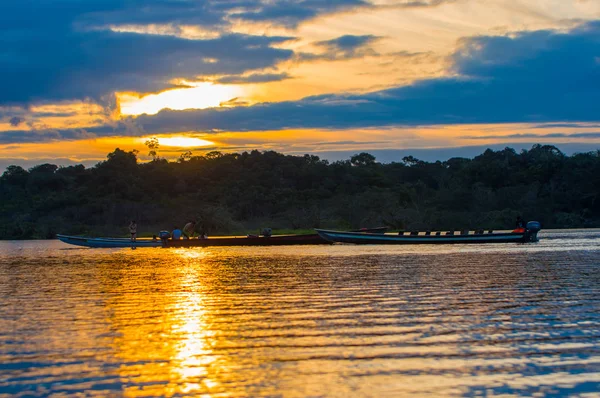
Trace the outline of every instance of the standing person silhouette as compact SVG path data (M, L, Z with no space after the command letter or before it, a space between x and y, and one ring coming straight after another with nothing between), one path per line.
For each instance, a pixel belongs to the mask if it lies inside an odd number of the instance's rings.
M131 237L131 241L134 242L136 241L137 233L137 225L135 221L133 220L132 220L129 225L129 229Z

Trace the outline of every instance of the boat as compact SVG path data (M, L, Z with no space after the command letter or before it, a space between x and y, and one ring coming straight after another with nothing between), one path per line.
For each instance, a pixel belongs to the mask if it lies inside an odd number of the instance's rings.
M257 236L235 237L218 237L202 239L185 239L173 240L169 239L164 241L164 247L197 247L220 246L269 246L292 245L307 245L330 244L330 242L324 240L317 234L304 234L302 235Z
M332 244L328 240L324 240L317 232L313 234L285 235L265 236L251 235L243 237L220 237L201 239L164 240L164 247L197 247L220 246L269 246L292 245L313 245ZM384 234L388 227L376 227L374 228L364 228L353 231L358 232L367 232L373 234Z
M251 235L242 237L218 237L202 239L181 239L177 240L167 239L160 240L144 239L139 239L132 241L128 238L98 237L71 236L58 234L57 238L65 243L80 246L94 248L170 247L198 247L221 246L268 246L291 245L307 245L328 244L332 243L323 239L316 233L312 234L289 235L269 236L255 236ZM355 231L366 232L373 234L384 234L388 227L377 227L375 228L363 228Z
M446 233L426 231L425 233L413 232L407 235L403 234L376 234L365 232L356 232L334 231L319 229L315 229L321 238L330 242L335 243L366 244L384 244L388 245L393 244L473 244L496 243L523 243L534 242L538 240L537 233L542 229L538 222L534 221L527 223L526 228L509 232L495 233L491 231L485 232L479 230L468 233L471 231L464 231L455 235L453 230Z
M57 238L61 241L68 244L79 246L95 248L110 248L155 247L160 247L164 245L160 240L144 239L136 239L136 241L131 241L130 238L106 238L102 237L94 238L90 237L72 236L58 234Z

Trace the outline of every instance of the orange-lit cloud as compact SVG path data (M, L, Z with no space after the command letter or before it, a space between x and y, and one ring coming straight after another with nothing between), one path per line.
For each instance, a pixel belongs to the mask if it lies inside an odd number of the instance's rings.
M243 89L234 85L219 85L208 82L201 82L199 83L186 83L194 86L189 88L173 89L156 94L152 94L141 96L130 93L117 93L117 97L122 115L156 114L161 110L167 108L175 110L192 109L204 109L212 107L217 107L221 104L239 96L243 95Z
M0 135L0 156L7 158L64 157L76 160L101 159L116 147L141 150L141 159L146 159L143 140L156 134L160 139L162 156L175 159L180 151L272 149L290 153L392 148L425 148L532 141L563 143L581 142L596 143L595 128L538 128L528 121L592 121L597 113L585 112L596 100L594 65L581 57L597 53L592 40L600 24L586 21L600 20L600 2L571 0L491 0L484 2L460 1L344 0L311 7L312 2L299 2L297 7L282 7L278 1L254 0L245 3L185 2L168 9L153 0L147 1L142 14L133 5L111 3L99 11L83 6L54 13L42 7L26 10L32 22L31 27L5 25L12 37L23 39L7 43L7 55L0 66ZM583 73L589 80L579 88L576 80ZM38 45L43 38L57 47ZM523 88L534 80L533 89ZM355 42L344 46L349 37ZM465 101L474 91L479 94Z

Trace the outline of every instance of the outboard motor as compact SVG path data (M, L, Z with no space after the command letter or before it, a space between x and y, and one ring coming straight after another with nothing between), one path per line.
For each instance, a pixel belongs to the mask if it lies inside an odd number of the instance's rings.
M535 221L531 221L527 223L526 228L527 237L529 242L537 242L538 240L537 234L541 229L541 225L539 222Z

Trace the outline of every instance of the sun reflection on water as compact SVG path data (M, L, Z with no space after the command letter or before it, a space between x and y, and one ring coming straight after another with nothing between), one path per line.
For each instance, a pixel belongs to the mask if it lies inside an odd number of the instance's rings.
M482 248L364 248L349 246L286 248L247 248L96 250L37 247L38 243L9 243L0 253L0 295L5 298L0 308L0 391L36 391L38 395L75 395L89 392L101 396L332 396L517 395L524 396L596 393L600 379L597 337L600 332L598 259L600 234L591 240L587 230L581 240L559 232L533 246L498 246Z
M179 280L183 293L177 294L178 298L170 312L178 316L173 320L172 333L175 338L175 354L172 361L173 365L172 372L177 374L177 378L182 384L182 391L186 393L194 392L202 389L202 384L208 388L213 388L219 384L211 380L208 368L216 359L212 354L212 348L215 331L208 330L207 319L208 315L205 306L206 297L202 292L202 285L195 266L191 265L186 269L182 269L181 276ZM185 253L184 256L189 259L198 259L203 257Z

